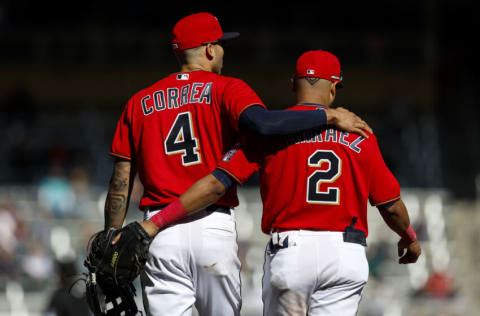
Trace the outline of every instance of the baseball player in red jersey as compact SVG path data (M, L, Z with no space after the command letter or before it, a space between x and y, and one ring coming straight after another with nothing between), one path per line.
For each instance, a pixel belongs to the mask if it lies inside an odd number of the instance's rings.
M179 195L198 179L210 173L224 154L235 144L239 127L264 135L275 135L296 132L321 126L330 121L347 130L362 132L369 129L366 123L348 111L320 111L313 116L303 112L267 111L261 100L251 88L241 80L220 75L223 64L223 41L238 36L238 33L223 33L218 20L210 13L198 13L186 17L177 22L173 30L172 47L181 65L181 72L172 74L134 95L128 102L118 123L111 149L111 155L117 158L115 164L105 207L105 227L121 228L125 217L133 179L137 170L145 191L139 205L149 223L155 223L157 228L165 220L163 208L170 203L175 205ZM241 303L240 290L240 263L237 256L236 233L232 208L238 204L235 190L231 190L214 205L179 223L163 230L150 246L151 257L147 264L142 280L145 308L148 315L191 315L194 303L201 315L239 315ZM173 218L177 218L184 213L174 211ZM298 122L304 122L300 129Z
M400 263L415 263L421 251L404 205L400 198L399 184L384 163L374 135L368 137L342 132L333 126L258 143L256 147L250 141L246 149L234 149L225 155L215 172L199 181L180 197L184 205L193 205L190 201L197 201L187 212L214 202L231 184L231 179L241 184L256 171L260 170L260 186L263 205L262 231L272 237L267 247L263 283L264 315L356 315L362 291L368 279L368 264L365 254L366 238L368 234L367 213L367 201L378 207L387 225L401 236L398 246ZM302 55L297 62L294 84L298 104L288 109L312 112L332 104L342 79L339 60L332 54L324 51L311 51ZM227 179L217 175L223 172Z

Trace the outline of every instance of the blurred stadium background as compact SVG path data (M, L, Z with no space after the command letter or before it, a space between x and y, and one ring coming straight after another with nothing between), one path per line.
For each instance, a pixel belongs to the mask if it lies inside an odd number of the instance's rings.
M115 125L125 103L132 94L177 69L177 63L169 47L170 32L176 20L190 13L207 10L218 16L225 31L240 31L242 36L230 44L224 60L224 74L242 78L254 88L271 109L283 108L295 102L288 84L296 59L304 50L325 49L337 54L343 65L345 89L339 91L335 104L346 106L367 120L377 134L385 160L399 180L405 200L424 250L421 260L415 265L401 266L396 263L396 237L386 228L375 208L369 211L370 232L368 252L370 276L358 314L363 316L444 315L479 315L480 279L478 272L480 232L479 123L477 66L472 33L478 29L478 6L463 0L392 1L330 4L317 2L286 7L271 3L269 8L236 4L220 7L140 1L92 1L53 3L22 0L0 1L0 315L85 315L81 283L76 284L68 296L66 290L84 269L82 263L88 238L103 226L103 206L112 165L108 152ZM267 238L259 229L261 210L257 181L254 177L240 192L241 205L236 213L240 256L243 262L243 316L261 315L261 284L263 253ZM137 182L128 220L139 220L142 214L135 209L142 188ZM75 312L55 313L48 309L52 304Z

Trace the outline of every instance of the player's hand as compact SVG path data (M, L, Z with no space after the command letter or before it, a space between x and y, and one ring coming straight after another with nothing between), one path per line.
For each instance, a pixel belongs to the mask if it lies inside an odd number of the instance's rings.
M115 239L113 239L111 244L114 245L118 242L122 234L122 232L120 232L113 238Z
M421 254L421 248L418 242L416 240L412 243L408 243L408 241L401 239L398 243L398 248L399 264L404 264L415 263L418 259Z
M146 220L141 222L140 223L140 224L147 233L149 236L153 238L159 231L159 228L150 220Z
M359 134L365 138L368 138L367 132L371 134L373 131L367 123L355 114L344 108L340 107L335 109L331 108L324 109L327 116L327 124L331 124L336 126L340 129L345 131Z
M159 229L153 222L149 220L146 220L139 223L142 227L147 233L152 238L158 233ZM122 233L120 231L115 237L112 242L112 245L115 245L118 241L120 238Z

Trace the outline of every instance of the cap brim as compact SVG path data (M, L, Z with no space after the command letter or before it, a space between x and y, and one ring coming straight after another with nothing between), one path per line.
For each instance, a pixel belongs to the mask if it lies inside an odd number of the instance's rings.
M218 39L221 40L227 40L232 39L238 37L239 37L240 33L238 32L226 32L228 33L224 33L222 37Z

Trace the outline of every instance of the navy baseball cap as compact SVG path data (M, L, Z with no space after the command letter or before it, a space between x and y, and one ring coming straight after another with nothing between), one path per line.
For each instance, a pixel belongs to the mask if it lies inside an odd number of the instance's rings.
M197 13L185 17L179 20L175 25L173 29L172 40L172 48L175 50L184 50L200 46L204 44L235 38L241 35L237 32L232 32L224 33L217 18L212 14L205 12Z

